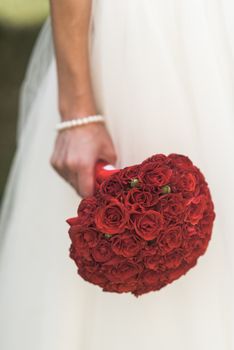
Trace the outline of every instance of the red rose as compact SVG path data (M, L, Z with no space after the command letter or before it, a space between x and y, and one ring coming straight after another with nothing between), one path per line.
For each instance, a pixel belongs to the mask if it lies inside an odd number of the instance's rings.
M74 221L79 217L75 218L68 219L69 221L73 220L73 224L70 227L68 231L69 235L71 240L73 240L73 237L76 235L80 234L82 232L83 226L80 224L78 223L77 225L78 220Z
M89 274L89 282L93 283L94 284L99 285L101 287L105 287L105 286L107 282L107 281L106 277L102 274L101 274L98 272L94 274Z
M178 267L182 263L183 259L183 250L181 249L177 249L168 254L164 256L164 264L167 269L174 269Z
M125 202L126 208L130 203L131 205L136 203L144 207L148 207L152 206L157 203L159 196L158 194L149 192L149 191L141 189L135 188L131 188L133 189L129 190L124 200Z
M140 165L135 165L133 166L126 167L122 169L121 169L119 173L118 174L120 180L122 184L126 184L130 185L131 180L138 177L138 174L140 169Z
M174 224L178 223L183 221L185 209L185 201L181 193L168 193L170 194L163 195L158 202L155 207L158 211L163 213L164 218L166 219L169 224L170 221Z
M130 222L131 220L132 222L131 217L134 217L134 214L140 214L145 212L148 211L147 208L145 208L141 205L137 203L131 205L130 203L126 203L126 207L129 213L130 218Z
M157 237L163 226L163 219L162 215L158 212L154 210L149 210L144 213L140 214L134 214L133 217L133 223L136 233L145 240L148 241L148 240L152 240Z
M100 239L100 235L99 234L95 229L89 228L82 233L84 238L84 240L87 244L87 246L91 248L97 245Z
M70 218L69 217L66 221L70 226L69 230L70 230L72 226L78 225L82 225L82 222L78 216Z
M79 262L78 267L80 264L80 270L86 269L84 270L88 272L88 273L95 274L99 271L100 267L99 268L99 263L95 262L97 261L92 260L88 261L85 261L85 265L82 264L82 261Z
M149 284L145 283L139 281L137 288L132 292L134 295L134 296L138 297L143 294L158 290L159 290L163 287L168 283L168 279L166 279L163 275L163 279L162 276L158 276L157 275L158 279L157 283L153 284L154 283Z
M183 192L183 191L187 191L191 192L195 190L196 184L196 177L190 172L185 173L181 174L177 183L177 188Z
M211 206L208 211L207 209L204 211L202 219L199 222L200 230L204 238L206 236L210 237L212 232L213 224L214 220L216 215L212 208L214 207L212 206Z
M92 249L91 253L95 261L100 262L105 262L111 259L113 255L113 251L111 249L110 243L105 239L101 239L97 245Z
M198 236L194 236L189 239L183 242L184 254L184 259L189 263L194 262L192 261L197 260L197 257L203 255L205 252L207 248L209 241L209 239L202 239L202 238Z
M140 190L144 191L145 192L149 192L155 197L155 201L156 203L156 198L158 198L161 193L161 188L160 188L156 185L152 184L148 184L142 183L140 185Z
M145 270L140 276L144 284L150 286L154 286L152 287L156 288L160 281L160 274L157 273L157 272L150 270Z
M80 228L81 230L85 227L88 227L90 223L90 222L87 218L86 214L82 214L76 217L70 218L66 220L69 225L70 225L69 232L69 233L75 231L73 230L78 231Z
M119 175L120 174L116 173L112 175L111 174L110 178L105 181L102 182L100 186L100 193L104 195L109 195L114 196L123 190L123 186L124 187L119 177Z
M78 259L77 253L76 255L76 250L73 244L71 244L69 248L69 257L75 261L76 263Z
M107 204L99 208L98 209L95 214L95 222L97 229L104 233L111 234L117 234L122 232L125 230L129 220L129 214L124 205L116 199L114 198L110 198L112 199L109 199Z
M95 197L88 197L83 199L82 199L79 205L77 213L79 214L77 215L82 215L86 217L88 217L94 213L98 205L97 200Z
M81 277L85 280L90 282L94 284L104 288L106 284L108 281L106 277L97 270L95 273L91 273L86 270L81 268L82 269L78 269L78 272Z
M90 227L82 227L82 229L79 225L77 226L72 226L69 230L69 235L72 241L77 237L75 236L79 236L79 240L82 241L83 246L86 247L91 247L95 246L98 242L100 237L98 232L94 229Z
M79 249L87 248L87 243L84 239L83 234L82 235L81 231L75 231L76 226L73 227L69 229L69 234L72 242L75 243L75 244L78 248Z
M188 204L188 208L185 217L185 221L187 221L194 225L198 223L203 216L204 211L206 208L206 197L203 195L199 195L198 197L194 197L190 200Z
M192 225L191 223L187 222L183 224L183 238L186 240L191 237L195 235L200 235L200 232L202 236L203 233L201 231L199 226L197 225Z
M67 222L71 227L76 226L77 226L77 230L79 225L81 228L88 227L90 223L90 219L94 216L94 213L98 205L98 203L97 198L93 197L88 197L81 200L81 201L77 211L78 216L76 217L70 218L66 220Z
M137 285L137 281L127 281L123 283L118 283L108 282L103 289L103 291L113 292L122 293L130 292L134 291Z
M134 235L129 232L127 232L120 235L115 235L111 241L111 247L115 254L124 256L126 258L134 256L142 249L143 245L143 243L138 236Z
M158 186L162 186L168 184L172 174L172 170L167 166L166 165L158 166L157 164L149 162L143 165L139 173L139 177L142 182L148 184L153 184Z
M173 153L169 155L168 158L175 167L178 168L187 169L185 168L193 167L193 163L192 162L188 157L183 155Z
M142 162L141 165L142 166L147 163L151 162L158 165L158 166L163 164L167 164L168 162L168 157L163 154L156 154L154 155L149 157Z
M197 182L200 186L201 185L203 184L206 189L207 187L207 183L203 174L198 167L197 167L193 165L192 169L193 173L196 176Z
M182 242L182 231L181 226L175 226L173 227L169 227L166 231L162 231L157 241L161 252L163 255L168 253L175 249L180 247Z
M132 281L136 279L143 268L141 266L127 260L119 264L108 267L105 274L110 281L116 283L122 283L126 281Z
M162 263L162 260L160 256L157 253L156 255L152 255L146 256L144 258L144 263L145 267L151 270L157 271L158 269L159 271Z
M73 255L79 257L83 257L88 260L91 260L90 250L88 245L86 241L84 240L84 236L80 233L78 234L77 234L72 237Z
M177 279L183 275L185 275L188 271L189 270L196 265L196 261L190 264L187 263L183 261L180 266L175 269L169 270L167 273L168 283L170 283Z
M153 239L153 240L146 241L146 245L145 245L144 249L141 250L140 255L143 259L145 256L149 256L156 255L156 254L160 256L159 254L159 250L157 242L157 239Z

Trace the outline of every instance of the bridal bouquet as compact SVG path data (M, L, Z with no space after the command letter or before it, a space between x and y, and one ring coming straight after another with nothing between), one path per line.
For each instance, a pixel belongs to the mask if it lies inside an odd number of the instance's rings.
M146 159L142 163L120 169L109 169L105 162L99 161L96 168L96 186L94 195L81 200L76 217L68 219L70 240L71 238L70 256L75 262L78 268L78 273L83 279L99 286L105 291L119 293L130 292L137 297L145 293L158 290L179 278L196 265L198 258L205 253L211 236L213 224L215 217L214 207L208 186L202 173L192 162L189 158L183 155L175 154L166 155L156 154Z

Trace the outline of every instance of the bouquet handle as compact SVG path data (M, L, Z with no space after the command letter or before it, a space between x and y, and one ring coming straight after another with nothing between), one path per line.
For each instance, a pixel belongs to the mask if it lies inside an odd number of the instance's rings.
M111 175L119 171L120 170L106 161L101 159L100 159L96 162L95 169L95 189L96 191L104 180L105 180Z

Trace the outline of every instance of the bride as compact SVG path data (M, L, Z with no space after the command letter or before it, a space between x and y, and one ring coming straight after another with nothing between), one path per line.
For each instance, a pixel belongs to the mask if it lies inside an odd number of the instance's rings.
M5 350L133 350L147 349L234 350L233 265L234 238L231 220L234 203L233 161L234 139L234 81L233 66L234 44L233 2L229 0L178 0L51 0L51 15L45 23L35 46L21 90L16 152L12 164L1 208L0 251L0 349ZM197 265L185 276L157 292L149 293L137 298L126 293L118 294L105 292L80 278L74 264L68 256L70 243L66 218L74 216L80 199L93 193L94 167L98 159L103 159L119 168L138 163L154 153L178 153L188 155L204 173L211 189L216 211L216 219L212 239L205 255L200 258ZM84 117L101 115L98 120L80 124Z

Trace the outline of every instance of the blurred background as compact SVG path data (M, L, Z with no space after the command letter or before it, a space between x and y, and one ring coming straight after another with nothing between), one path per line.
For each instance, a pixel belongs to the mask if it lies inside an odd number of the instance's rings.
M0 0L0 202L2 197L8 173L15 149L15 139L16 125L18 114L18 103L20 86L23 79L32 48L42 24L49 11L49 0Z

